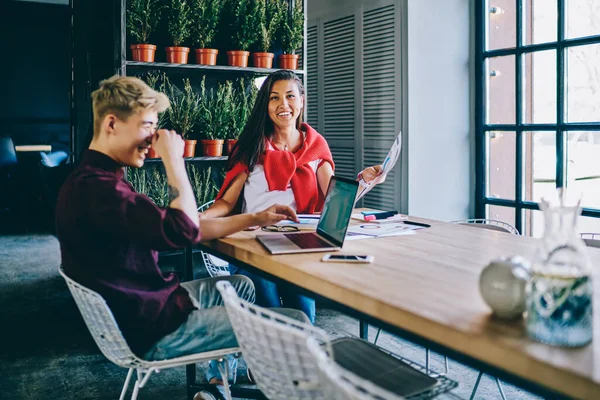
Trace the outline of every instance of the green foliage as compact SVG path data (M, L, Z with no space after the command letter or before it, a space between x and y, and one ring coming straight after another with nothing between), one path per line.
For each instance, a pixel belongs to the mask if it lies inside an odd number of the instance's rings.
M235 115L235 111L237 106L233 88L233 84L230 80L218 85L216 92L213 87L208 92L205 85L205 78L201 83L201 94L202 102L200 115L198 119L198 130L203 138L210 140L221 139L225 139L233 128Z
M248 120L254 106L258 90L254 84L250 84L249 94L247 93L244 79L240 78L238 81L239 87L235 90L234 95L233 121L232 128L226 137L228 139L237 139L243 130Z
M157 26L160 19L163 6L161 5L160 0L128 0L127 5L127 28L128 32L134 39L137 44L147 44L150 36Z
M127 179L132 185L135 191L146 195L157 205L161 207L165 207L169 206L169 192L167 179L160 166L161 165L151 165L141 168L137 168L127 167Z
M172 129L181 134L184 139L188 139L192 130L198 121L202 108L202 100L200 95L194 92L189 79L184 79L184 90L182 91L170 82L165 75L164 79L167 92L171 102L171 106L167 110L168 118Z
M259 7L259 20L260 28L258 32L258 37L254 47L255 47L256 51L269 52L272 46L273 40L281 26L282 21L287 15L287 11L284 7L284 3L280 0L257 0Z
M232 32L231 41L232 50L248 50L258 39L260 27L259 1L255 0L238 0L229 3L233 8L230 30Z
M191 34L192 18L192 11L187 1L188 0L171 0L168 16L168 31L174 46L179 46L189 38Z
M293 54L295 50L299 49L303 42L304 26L304 14L301 3L300 1L296 1L290 17L288 18L283 18L283 21L281 25L281 30L279 35L281 40L283 54ZM287 8L287 0L281 0L286 8Z
M217 28L221 14L221 10L225 0L192 0L194 19L192 29L192 37L194 42L198 48L212 48L217 30Z
M214 199L218 193L218 189L211 177L211 168L203 169L199 169L191 163L187 163L186 166L188 174L194 193L198 207Z
M210 92L206 91L205 76L204 76L201 82L201 86L200 97L201 97L200 110L198 117L197 132L199 133L199 137L211 140L216 139L216 120L212 106L212 88Z
M150 86L150 87L156 91L167 94L166 83L167 78L165 73L160 73L155 71L151 71L141 78ZM165 111L158 114L157 129L163 129L167 124L168 120L166 111Z

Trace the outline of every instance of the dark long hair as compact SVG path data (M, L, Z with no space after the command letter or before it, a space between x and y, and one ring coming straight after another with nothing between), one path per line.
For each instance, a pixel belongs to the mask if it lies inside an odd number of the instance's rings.
M265 139L269 138L273 135L274 129L273 124L268 114L268 106L270 98L270 93L275 82L283 80L293 80L297 85L301 96L304 97L304 88L301 80L295 73L289 70L279 70L270 74L266 79L258 92L252 112L236 144L232 150L232 154L229 160L229 170L237 163L241 162L247 165L250 171L252 171L265 149ZM297 129L300 129L303 117L303 108L297 120Z

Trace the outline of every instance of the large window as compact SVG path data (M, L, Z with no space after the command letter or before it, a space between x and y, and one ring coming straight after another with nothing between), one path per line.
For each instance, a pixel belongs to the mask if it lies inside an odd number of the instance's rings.
M600 183L600 0L477 0L477 85L476 89L477 157L477 216L505 221L514 224L521 233L541 237L544 221L536 203L557 188L565 186L581 195L584 216L580 220L578 228L579 232L600 232Z

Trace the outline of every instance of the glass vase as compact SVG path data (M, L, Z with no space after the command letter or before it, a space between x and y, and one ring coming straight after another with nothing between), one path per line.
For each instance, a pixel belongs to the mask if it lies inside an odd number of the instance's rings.
M584 346L591 341L593 336L592 291L591 271L586 246L576 231L578 217L581 211L578 201L568 201L565 189L558 189L556 197L541 199L540 207L544 216L544 233L532 264L531 278L526 287L527 306L526 327L528 334L532 339L552 345L570 347Z

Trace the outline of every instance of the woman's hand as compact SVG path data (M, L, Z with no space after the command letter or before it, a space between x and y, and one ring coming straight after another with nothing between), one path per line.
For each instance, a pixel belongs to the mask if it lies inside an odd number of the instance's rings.
M361 176L365 183L370 183L377 184L381 183L385 181L385 175L381 175L383 169L381 165L374 165L376 166L367 167L361 172Z
M297 216L293 209L288 206L280 205L276 204L262 211L255 214L255 222L253 225L265 226L268 225L273 225L283 220L291 220L295 222L299 222Z

